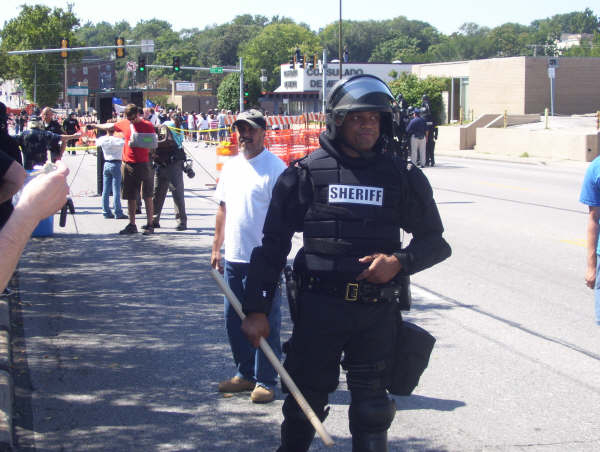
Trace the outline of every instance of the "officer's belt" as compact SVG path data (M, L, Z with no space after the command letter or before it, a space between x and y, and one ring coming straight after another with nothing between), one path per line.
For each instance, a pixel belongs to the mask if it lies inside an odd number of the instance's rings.
M305 291L314 292L331 296L348 302L367 303L376 303L396 301L400 296L401 292L401 288L397 281L393 280L385 284L374 284L367 282L358 282L354 281L348 282L324 279L317 277L307 276L302 279L301 289Z

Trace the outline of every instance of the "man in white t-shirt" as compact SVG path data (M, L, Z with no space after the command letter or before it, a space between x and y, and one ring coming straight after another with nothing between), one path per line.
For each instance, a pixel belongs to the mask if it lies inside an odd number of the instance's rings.
M264 147L266 124L265 117L258 111L254 109L241 113L233 126L239 142L239 155L231 159L224 165L214 197L219 203L210 265L223 273L226 282L243 305L246 278L252 250L262 243L263 227L275 183L286 165ZM241 320L225 297L225 323L237 372L233 378L219 383L219 392L239 392L252 390L251 400L256 403L267 403L274 400L277 373L261 350L253 347L241 331ZM281 356L280 332L281 318L281 292L278 287L271 311L268 316L270 331L267 341L277 356ZM224 262L221 262L221 247L224 243L225 247Z
M123 138L113 136L114 129L109 129L107 134L96 139L96 145L102 149L105 162L103 168L103 179L102 202L103 214L105 218L127 219L129 217L123 213L121 202L121 173L122 155L124 144ZM115 215L111 212L109 204L109 199L112 192Z

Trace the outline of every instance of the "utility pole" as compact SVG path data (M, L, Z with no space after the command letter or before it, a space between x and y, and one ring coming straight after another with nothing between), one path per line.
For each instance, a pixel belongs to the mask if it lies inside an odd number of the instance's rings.
M67 60L66 58L62 61L64 61L64 102L64 108L67 109L67 88L68 90L67 83Z
M339 68L339 78L342 79L342 0L340 0L339 3L339 39L338 48Z
M326 96L327 74L327 57L328 57L326 48L323 49L322 72L322 113L325 114L326 106Z
M37 104L37 63L38 62L34 63L34 90L33 94L34 98L34 104L38 105Z
M239 88L240 95L239 102L239 109L240 113L244 111L244 100L243 93L244 82L243 67L243 61L241 56L239 59L240 76L239 83L240 81Z

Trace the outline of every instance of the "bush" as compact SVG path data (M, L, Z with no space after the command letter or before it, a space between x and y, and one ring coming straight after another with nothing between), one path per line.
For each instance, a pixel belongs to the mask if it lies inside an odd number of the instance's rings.
M449 91L449 79L447 78L430 76L424 79L419 79L415 74L402 73L399 78L388 83L395 97L401 92L408 105L420 108L423 94L428 95L433 116L439 125L440 121L442 108L442 91Z

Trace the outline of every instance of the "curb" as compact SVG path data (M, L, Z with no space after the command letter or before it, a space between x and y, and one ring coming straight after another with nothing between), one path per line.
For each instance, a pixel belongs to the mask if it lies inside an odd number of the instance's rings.
M11 374L12 369L11 350L10 301L11 295L2 295L0 298L0 450L5 451L12 451L13 449L13 389L13 380Z
M551 164L559 164L563 163L570 164L574 166L587 166L591 162L586 162L574 160L560 159L552 159L536 157L521 157L499 154L487 154L481 153L471 150L439 150L435 149L435 156L439 156L480 160L497 161L531 165L545 166Z

